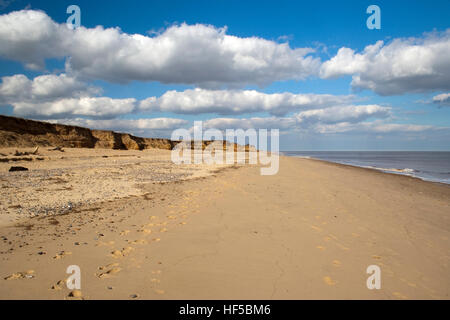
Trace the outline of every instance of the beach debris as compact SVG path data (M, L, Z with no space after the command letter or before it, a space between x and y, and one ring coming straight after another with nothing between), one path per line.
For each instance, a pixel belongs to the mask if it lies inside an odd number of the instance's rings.
M55 147L47 150L50 151L57 151L64 152L63 147L59 146Z
M17 151L19 150L15 150L14 156L20 156L33 155L37 155L38 153L39 147L37 147L31 152L26 152L28 151L22 152Z
M135 299L139 297L139 295L137 294L132 294L131 293L130 298Z
M29 169L25 167L19 166L11 166L9 170L9 172L22 171L28 171Z

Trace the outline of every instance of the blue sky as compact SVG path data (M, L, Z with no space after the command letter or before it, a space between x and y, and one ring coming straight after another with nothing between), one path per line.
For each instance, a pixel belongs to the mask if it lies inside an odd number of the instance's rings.
M0 51L0 77L11 77L22 74L31 81L43 75L65 75L75 80L65 81L77 89L63 87L65 96L55 95L45 86L45 99L38 95L23 96L19 89L15 95L0 90L0 113L129 132L147 136L168 136L177 125L191 126L193 120L234 119L215 123L257 128L254 118L271 119L270 129L279 120L282 133L280 143L282 150L450 150L450 99L447 94L450 90L449 72L450 41L450 1L201 1L2 1L0 5L0 33L7 41L6 49ZM170 38L168 30L172 28L180 33L191 26L200 25L220 34L219 28L227 27L225 34L243 40L224 45L220 50L231 50L235 60L243 57L252 63L255 59L258 67L217 66L217 70L235 69L225 76L217 75L214 52L208 47L216 43L216 34L212 35L211 42L201 40L204 31L192 28L192 40L186 40L186 51L164 46L155 58L164 67L161 71L146 67L154 61L147 58L132 72L133 62L121 63L120 56L126 60L130 51L121 47L120 35L108 42L114 52L105 54L105 71L88 61L102 61L98 53L82 48L70 48L70 44L54 55L37 46L45 40L58 51L59 45L46 38L34 44L27 39L38 26L33 21L23 23L19 14L8 20L6 16L24 9L44 12L43 21L51 21L62 26L67 18L66 7L76 3L81 9L81 27L89 30L102 25L104 30L119 27L121 34L166 39L183 42L183 37ZM238 106L239 111L224 111L226 107L233 108L242 101L240 93L253 90L262 95L259 101L272 101L272 95L277 93L310 94L319 96L306 105L289 105L289 111L281 114L276 110L287 106L273 102L270 109ZM88 97L109 97L113 112L93 110L101 102L92 102L85 113L73 109L77 99ZM181 97L176 107L165 106L174 100L161 101L146 108L140 106L140 102L150 97L158 98L173 90L179 92ZM381 8L381 30L368 30L366 8L373 3ZM285 58L300 63L292 71L270 67ZM78 45L111 36L105 32L97 35L80 34ZM160 128L155 121L134 128L137 119L177 119L185 122L166 121ZM384 41L376 55L362 55L366 46L377 44L379 40ZM118 101L135 98L131 105L126 103L122 113L117 106ZM288 52L270 51L273 47L287 42ZM196 107L183 105L184 93L189 95ZM345 60L342 48L354 50L350 60ZM330 103L320 104L321 95L332 95ZM302 55L294 50L311 47L311 52ZM238 92L234 100L226 100L227 92ZM205 94L213 100L212 105L203 105ZM125 75L126 81L117 80L118 68ZM15 40L11 35L16 28L23 28ZM253 43L252 38L267 40L269 44ZM44 65L29 67L41 58L45 61ZM211 70L211 77L203 71L194 72L203 67ZM185 65L192 76L182 75ZM259 50L272 52L261 57ZM91 87L101 90L93 95ZM23 84L16 76L14 84ZM351 102L343 98L352 94ZM165 65L166 58L175 61ZM202 92L191 93L196 87ZM215 103L225 105L215 109ZM71 58L69 69L66 62ZM143 45L140 50L147 52Z

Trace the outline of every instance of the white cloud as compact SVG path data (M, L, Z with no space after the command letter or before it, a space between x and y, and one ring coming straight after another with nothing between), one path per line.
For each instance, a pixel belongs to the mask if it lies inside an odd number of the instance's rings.
M58 123L86 127L99 130L109 130L129 132L136 132L144 130L172 130L187 125L188 121L183 119L167 118L153 118L131 119L98 120L79 118L69 119L46 120L54 123Z
M182 92L172 91L168 91L160 97L150 97L140 102L140 111L149 111L172 112L182 114L216 113L224 115L231 114L239 114L257 112L267 112L273 115L283 115L293 111L337 105L345 104L354 99L354 96L337 96L326 94L294 94L289 92L268 94L252 90L209 90L196 88L187 90Z
M289 130L294 128L296 124L296 120L291 117L282 118L276 117L255 117L251 118L238 119L234 118L216 118L203 121L203 125L204 129L208 129L212 128L220 130L233 129L267 129L272 129Z
M309 110L298 113L296 117L299 123L303 125L317 123L322 123L329 124L342 122L357 123L372 118L388 118L391 114L391 108L377 105L350 105L352 106L332 107L325 109Z
M432 98L433 103L435 103L444 106L450 106L450 93L445 93L437 95Z
M314 50L310 48L292 48L286 43L280 43L256 37L241 38L227 34L226 28L217 28L213 26L200 24L192 25L183 24L170 27L161 33L154 36L124 33L118 28L105 29L100 26L93 28L81 27L70 31L65 24L56 23L42 11L22 10L0 16L0 56L12 60L20 61L32 68L42 68L46 58L69 57L66 63L67 70L91 78L123 83L135 80L144 81L158 81L166 83L176 83L195 84L203 86L219 86L224 85L239 86L251 83L262 85L278 80L301 79L317 74L321 59L308 56Z
M414 126L399 125L380 122L380 119L387 119L391 114L391 108L375 105L356 105L354 106L347 106L333 107L315 110L303 111L289 117L257 117L240 119L232 118L217 118L208 120L203 122L204 128L215 128L221 130L242 128L243 129L255 128L256 129L267 129L276 128L285 132L296 131L323 133L355 131L357 129L365 131L388 130L413 130ZM371 118L376 121L368 122L363 122Z
M87 116L99 118L110 118L129 113L134 111L136 107L136 99L132 98L124 99L115 99L107 97L91 97L101 92L99 88L93 87L65 74L55 75L51 74L36 77L31 80L24 75L18 73L17 75L2 77L2 81L0 84L0 103L12 105L14 114L21 116L44 117L69 117Z
M21 116L40 117L50 117L54 118L59 117L67 117L86 116L100 118L112 118L116 116L133 112L135 108L136 99L132 98L124 99L114 99L107 97L84 97L80 98L71 98L59 99L54 101L38 103L20 102L10 103L13 107L14 114Z
M395 39L386 45L381 41L366 47L362 53L357 53L349 48L341 48L335 56L321 65L320 76L325 79L339 77L345 75L352 75L352 86L355 88L372 90L379 94L384 95L402 94L408 92L416 92L446 90L450 89L450 28L444 32L427 34L421 38Z
M372 122L364 122L358 123L342 122L335 124L319 124L314 128L316 132L324 134L337 133L357 132L368 133L380 134L391 133L418 133L430 130L436 129L438 128L428 125L417 125L405 124L387 123L379 121L374 121Z
M52 74L38 76L31 80L22 74L18 74L11 76L6 76L1 78L2 82L0 84L0 103L28 102L39 103L52 101L59 98L78 97L88 96L99 93L100 89L95 87L91 87L84 83L76 79L65 74L56 75Z

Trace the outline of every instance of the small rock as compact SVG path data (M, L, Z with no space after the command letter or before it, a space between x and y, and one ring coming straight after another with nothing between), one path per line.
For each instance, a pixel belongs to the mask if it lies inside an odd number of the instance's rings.
M19 166L11 166L9 170L9 172L22 171L28 171L29 169L25 167Z

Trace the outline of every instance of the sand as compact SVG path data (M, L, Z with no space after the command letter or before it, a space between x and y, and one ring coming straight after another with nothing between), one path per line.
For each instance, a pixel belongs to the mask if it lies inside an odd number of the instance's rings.
M0 226L0 299L448 299L450 284L450 187L413 178L307 159L281 157L279 174L272 176L261 176L258 166L233 166L226 168L196 168L204 174L190 179L175 179L165 183L151 182L152 178L138 186L134 192L128 191L108 200L83 203L69 211L54 215L50 212ZM68 276L66 269L71 264L81 268L81 289L77 292L67 289L64 281ZM381 290L369 290L366 286L368 265L378 265L381 270ZM23 199L34 197L35 192L30 184ZM131 170L115 178L127 180ZM97 175L91 180L78 178L77 183L97 180ZM109 168L112 157L102 159ZM13 174L2 171L2 179ZM126 154L130 151L110 151ZM153 156L149 150L147 161ZM55 162L55 169L63 166ZM7 199L2 193L2 204Z

